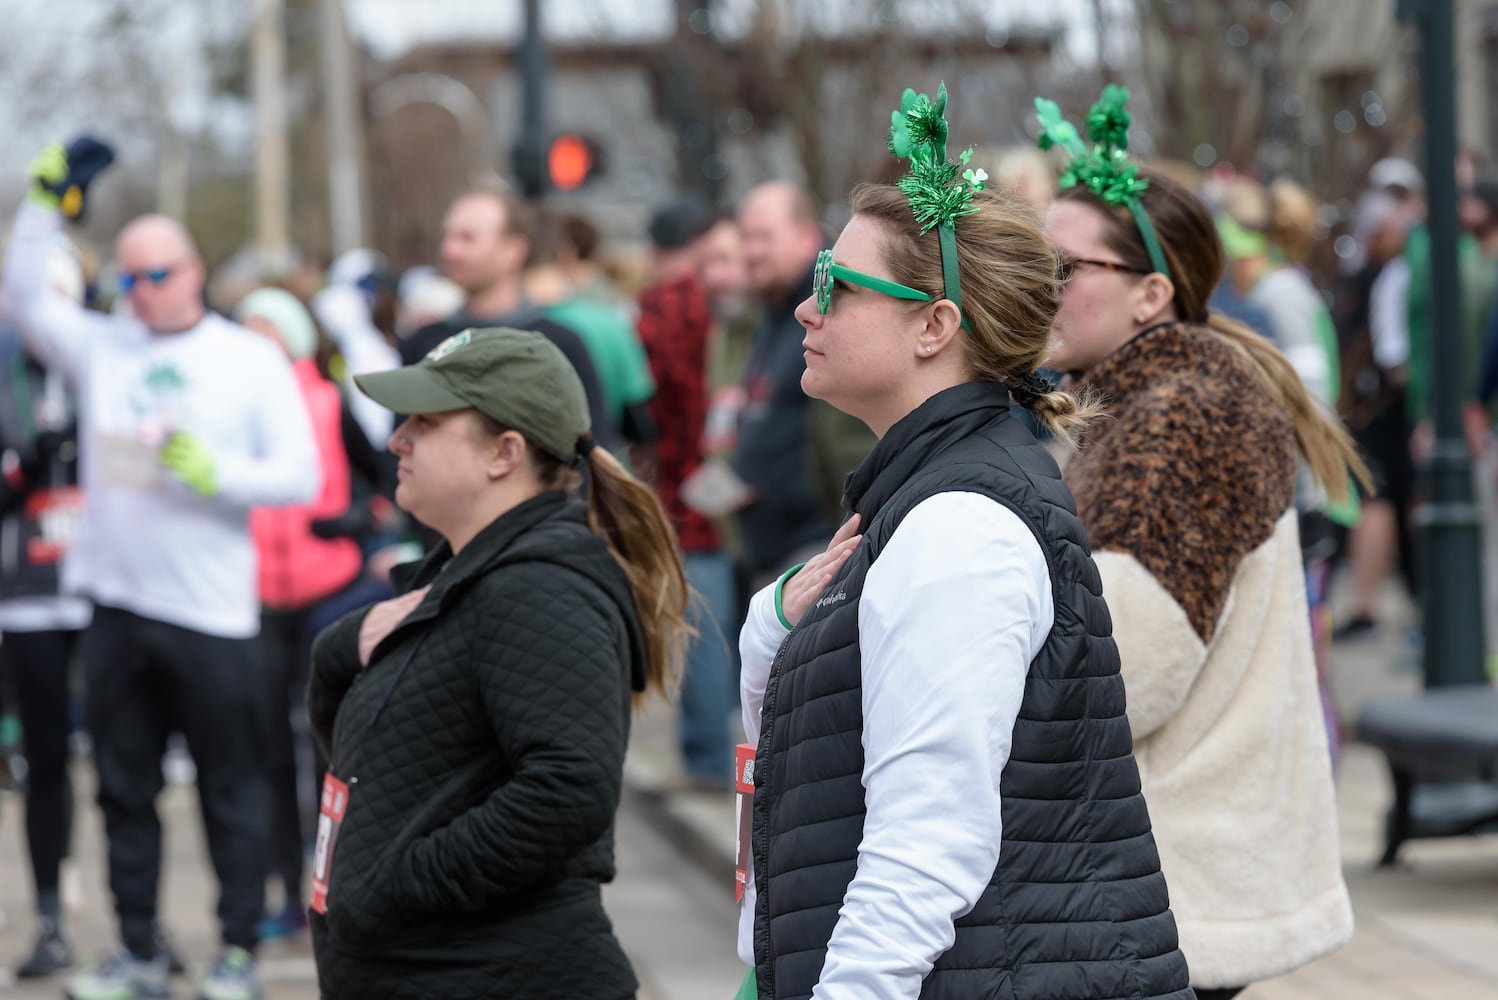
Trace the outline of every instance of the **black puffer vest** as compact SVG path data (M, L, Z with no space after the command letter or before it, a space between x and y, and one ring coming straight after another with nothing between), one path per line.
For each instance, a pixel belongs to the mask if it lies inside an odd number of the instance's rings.
M920 996L929 1000L1090 1000L1192 996L1134 758L1116 646L1084 531L1053 459L1009 413L1003 390L990 383L969 383L941 392L894 426L848 481L846 504L862 516L865 539L778 652L764 700L753 830L758 898L754 940L760 1000L796 1000L812 995L847 888L855 875L865 818L858 607L865 575L907 512L929 496L955 490L982 493L1012 510L1031 528L1046 556L1053 588L1054 628L1029 670L1008 764L1002 773L1002 859L975 907L957 921L955 942L928 973Z

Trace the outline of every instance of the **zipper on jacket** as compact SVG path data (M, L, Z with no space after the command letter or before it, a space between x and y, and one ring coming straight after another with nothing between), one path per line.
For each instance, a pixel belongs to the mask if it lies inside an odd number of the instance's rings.
M328 761L328 769L335 777L339 777L338 765L347 761L339 754L340 739L351 720L346 723L342 709L349 697L358 686L366 681L369 666L364 666L356 673L347 690L333 723ZM373 727L392 696L395 688L418 651L425 636L423 635L417 641L400 666L365 728L369 729ZM357 783L355 778L350 784Z
M766 774L771 755L767 752L772 746L780 673L792 633L788 633L782 642L773 662L761 711L762 728L756 753L755 788L764 790L764 834L762 838L762 849L753 851L756 868L757 908L762 900L767 915L765 924L766 982L771 1000L775 997L774 966L769 957L769 934L770 930L768 852L770 812L769 786ZM758 820L759 808L756 804L755 813ZM756 793L756 803L760 796Z
M406 671L420 650L429 631L423 632L416 640L411 649L402 662L388 686L366 728L372 729L392 697L395 690Z

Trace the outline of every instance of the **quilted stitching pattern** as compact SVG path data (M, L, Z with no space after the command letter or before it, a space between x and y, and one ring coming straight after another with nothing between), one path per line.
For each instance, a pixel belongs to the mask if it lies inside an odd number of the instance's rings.
M314 922L323 996L560 997L633 995L634 979L602 911L598 886L613 877L613 817L618 804L629 723L631 658L642 655L638 623L622 573L602 543L585 529L578 510L556 496L522 506L498 520L437 575L434 559L414 583L436 580L423 606L379 649L367 670L349 672L360 614L334 625L317 643L311 701L319 737L331 740L332 769L350 785L350 802L335 852L327 917Z
M926 424L895 448L876 453L850 481L851 497L865 517L865 540L830 586L850 599L812 612L789 636L766 696L756 799L755 849L764 851L756 929L762 996L808 998L819 975L847 885L855 874L864 818L857 601L867 570L908 511L925 498L948 489L982 493L1013 509L1034 531L1049 562L1056 625L1030 669L1008 764L1003 773L1003 844L998 869L974 909L957 923L956 941L923 982L922 998L1017 997L1059 1000L1189 996L1187 976L1132 752L1118 653L1084 530L1053 460L979 386L968 386L927 403Z

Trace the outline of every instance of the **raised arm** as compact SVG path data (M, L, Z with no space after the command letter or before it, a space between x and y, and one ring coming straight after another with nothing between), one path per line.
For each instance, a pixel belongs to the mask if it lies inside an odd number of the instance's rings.
M28 202L17 213L4 266L4 309L19 328L29 350L47 365L62 372L74 382L82 375L90 345L114 334L118 321L109 316L84 309L52 286L47 275L48 261L61 237L61 219L59 211Z

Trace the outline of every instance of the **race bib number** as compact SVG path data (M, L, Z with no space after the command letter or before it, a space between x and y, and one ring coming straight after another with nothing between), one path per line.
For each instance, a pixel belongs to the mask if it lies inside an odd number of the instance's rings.
M736 902L742 902L748 881L752 835L753 799L755 786L754 771L757 748L755 744L736 745L735 803L736 815L736 853L735 886Z
M93 440L95 469L100 486L144 492L154 492L163 489L164 480L159 457L159 446L130 437L100 433Z
M326 914L331 868L339 830L347 809L349 794L349 786L328 771L323 782L316 842L313 860L312 883L310 906L317 913Z
M36 566L57 564L71 547L83 516L84 498L81 490L74 488L61 488L52 490L39 490L28 497L26 503L26 515L39 526L37 535L27 540L27 562Z

